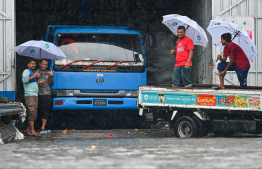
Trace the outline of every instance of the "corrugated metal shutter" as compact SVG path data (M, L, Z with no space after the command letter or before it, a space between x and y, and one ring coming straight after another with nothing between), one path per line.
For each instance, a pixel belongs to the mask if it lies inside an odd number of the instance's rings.
M258 50L258 54L255 59L253 63L251 62L251 66L248 77L248 86L262 86L262 54L260 51L262 48L262 31L261 33L262 27L262 0L212 0L212 19L219 19L227 21L233 21L244 28L246 30L252 30L252 39L256 45ZM239 85L239 83L236 74L233 72L231 72L226 74L225 81L225 85ZM213 71L213 84L219 84L219 78L217 69L217 64L216 62ZM212 45L212 54L213 60L216 60L216 56L222 52L222 49L220 49L214 45Z
M0 61L0 96L8 97L10 99L14 100L15 98L15 54L13 49L15 46L15 12L14 14L15 9L14 4L15 6L14 0L0 0Z

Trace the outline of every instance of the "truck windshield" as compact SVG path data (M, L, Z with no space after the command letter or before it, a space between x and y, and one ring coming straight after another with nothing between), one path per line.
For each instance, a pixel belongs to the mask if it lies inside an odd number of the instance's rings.
M139 35L131 34L100 34L78 33L62 33L57 35L56 40L56 45L64 52L68 59L58 60L55 61L55 65L63 65L71 62L77 60L82 60L77 62L72 63L71 65L88 65L98 60L107 60L107 62L98 62L93 65L111 65L117 62L122 61L131 61L129 62L122 62L118 65L141 66L145 65L144 64L143 50L142 45L141 38Z

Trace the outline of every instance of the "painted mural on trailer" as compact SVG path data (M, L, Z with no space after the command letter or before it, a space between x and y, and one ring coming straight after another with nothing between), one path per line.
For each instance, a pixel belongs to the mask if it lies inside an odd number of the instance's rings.
M154 103L167 104L188 105L210 106L228 107L247 108L254 108L259 109L260 107L260 97L258 96L236 95L223 95L201 94L185 94L175 93L153 92L142 92L142 102L145 103Z

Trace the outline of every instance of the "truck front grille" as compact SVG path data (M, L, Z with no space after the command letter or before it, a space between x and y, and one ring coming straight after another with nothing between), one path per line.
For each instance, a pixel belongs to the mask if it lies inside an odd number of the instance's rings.
M74 90L74 96L79 97L124 97L125 95L125 90L113 91L98 91L82 90Z
M119 93L119 91L92 91L80 90L81 93L85 93L96 94L107 94L114 93L112 94Z

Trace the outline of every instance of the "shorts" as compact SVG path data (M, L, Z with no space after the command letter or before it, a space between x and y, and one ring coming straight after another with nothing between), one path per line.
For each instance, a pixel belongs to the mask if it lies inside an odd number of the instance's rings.
M39 95L38 98L39 98L38 101L38 111L40 115L41 113L41 117L44 119L47 119L49 115L50 110L52 101L52 99L50 95Z
M37 117L37 113L38 101L38 96L24 96L27 109L28 109L27 111L28 121L35 121Z

